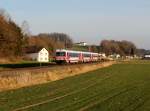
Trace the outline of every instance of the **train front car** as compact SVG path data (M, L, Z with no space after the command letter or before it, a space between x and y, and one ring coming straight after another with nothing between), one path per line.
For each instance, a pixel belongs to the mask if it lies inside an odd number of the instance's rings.
M55 59L56 63L62 64L60 63L66 63L67 59L67 51L62 49L57 49L55 55Z
M78 63L83 61L82 56L82 52L78 51L74 51L62 49L58 50L56 50L55 59L57 64L58 63Z

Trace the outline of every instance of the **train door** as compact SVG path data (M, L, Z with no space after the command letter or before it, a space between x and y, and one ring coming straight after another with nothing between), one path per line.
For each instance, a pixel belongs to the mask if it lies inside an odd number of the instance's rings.
M66 62L69 63L70 61L70 56L69 52L66 52Z
M89 61L90 63L93 59L93 55L91 54L89 54Z
M81 53L79 53L79 62L83 62L83 54Z

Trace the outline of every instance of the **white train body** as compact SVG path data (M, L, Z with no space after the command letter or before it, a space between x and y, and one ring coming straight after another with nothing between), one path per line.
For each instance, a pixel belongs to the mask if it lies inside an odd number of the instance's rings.
M87 52L79 51L75 51L62 49L58 49L57 51L56 49L56 53L55 58L56 62L61 62L72 63L87 62L92 62L100 60L99 59L99 54L97 53Z

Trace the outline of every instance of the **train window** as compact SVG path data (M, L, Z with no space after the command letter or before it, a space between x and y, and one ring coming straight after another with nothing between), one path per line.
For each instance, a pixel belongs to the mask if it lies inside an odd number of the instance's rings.
M79 57L79 53L69 53L69 56L72 57Z
M93 55L93 57L98 57L98 55Z
M84 54L84 57L91 57L91 54Z
M56 52L56 56L65 56L67 54L64 52Z

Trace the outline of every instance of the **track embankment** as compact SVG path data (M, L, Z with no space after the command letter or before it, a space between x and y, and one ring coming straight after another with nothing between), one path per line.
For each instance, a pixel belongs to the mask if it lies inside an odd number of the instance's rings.
M68 77L77 75L86 73L87 72L101 68L107 67L112 65L116 63L117 62L112 61L110 62L99 63L85 64L67 65L58 66L52 67L41 68L30 70L26 69L24 70L20 70L2 71L0 73L0 91L10 90L11 89L15 89L23 87L35 85L44 83L59 80Z

